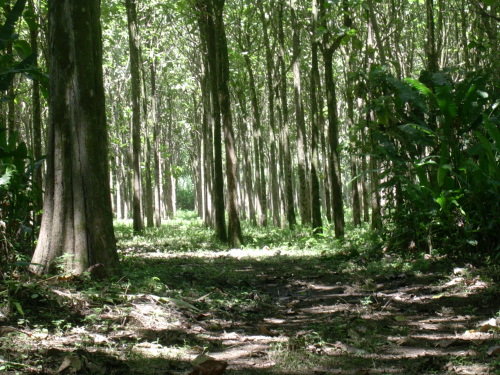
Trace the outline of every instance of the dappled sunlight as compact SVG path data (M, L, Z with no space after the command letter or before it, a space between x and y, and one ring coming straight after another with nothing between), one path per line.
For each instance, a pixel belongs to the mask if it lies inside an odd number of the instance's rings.
M358 374L360 368L369 369L369 373L423 373L430 369L443 371L493 368L492 359L483 354L498 341L498 331L493 320L478 329L477 324L492 318L491 313L499 303L490 292L491 284L472 271L456 275L451 266L447 272L425 272L429 265L394 256L377 255L370 249L366 254L350 251L352 244L332 246L328 238L316 240L316 245L305 248L301 237L287 238L284 242L255 240L254 245L231 250L220 245L199 222L167 222L159 229L150 229L140 236L133 236L128 223L117 224L118 247L124 275L114 282L103 284L79 277L57 277L31 285L25 294L25 301L35 294L54 300L67 311L74 311L74 319L51 311L52 331L37 328L9 333L31 353L50 352L54 355L47 360L55 368L63 361L75 365L77 360L86 363L135 369L152 360L157 368L168 368L171 374L187 374L192 367L190 363L202 354L228 364L228 374L263 372L286 374L294 371L327 373ZM68 348L84 347L83 352ZM490 309L479 309L482 303ZM106 357L95 356L105 351ZM22 307L29 310L27 302Z

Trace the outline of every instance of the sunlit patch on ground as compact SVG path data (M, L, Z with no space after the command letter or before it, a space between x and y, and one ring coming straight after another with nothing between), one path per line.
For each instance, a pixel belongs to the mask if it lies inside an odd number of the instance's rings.
M180 220L135 237L128 226L120 224L116 230L124 274L120 280L101 284L84 278L21 281L12 293L21 310L11 309L9 315L0 316L0 368L6 373L54 374L58 373L147 374L157 373L188 374L193 367L190 362L202 354L228 363L227 374L248 374L491 374L498 369L499 358L494 349L500 340L497 319L500 307L494 283L477 272L454 273L453 266L432 273L418 268L416 263L394 255L388 256L375 253L363 242L367 252L352 250L354 241L350 241L347 249L325 238L312 245L293 233L282 240L270 231L267 238L256 234L245 248L229 249L217 243L199 221Z

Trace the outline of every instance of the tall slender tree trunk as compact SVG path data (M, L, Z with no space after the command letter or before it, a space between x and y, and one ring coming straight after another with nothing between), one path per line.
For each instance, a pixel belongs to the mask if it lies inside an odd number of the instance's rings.
M425 4L426 10L427 37L425 49L426 53L426 66L430 73L434 73L439 71L439 56L437 48L435 28L434 11L434 0L426 0Z
M141 166L141 124L140 101L141 84L140 71L140 67L139 32L137 24L136 0L125 0L127 14L130 57L131 88L132 106L132 135L133 175L133 227L135 232L141 232L144 228L142 209L142 189Z
M64 268L66 272L80 274L89 269L97 278L119 274L120 270L113 227L108 164L108 141L102 67L102 50L99 0L82 0L77 2L69 0L48 0L49 20L49 69L50 73L49 122L47 157L47 173L43 216L38 243L33 256L31 270L37 273L48 273L56 258L64 255Z
M279 196L278 162L277 140L278 134L276 126L275 107L275 92L274 88L275 84L273 77L275 69L274 59L270 43L269 28L269 21L266 17L263 5L259 0L258 4L262 26L264 47L265 47L266 73L267 96L268 112L268 117L270 133L270 156L269 169L271 200L273 225L278 227L281 226L281 202ZM265 180L264 174L261 178Z
M312 220L312 225L314 233L322 233L322 226L321 205L320 196L321 194L319 180L319 158L318 153L320 137L319 130L319 114L317 90L319 79L318 52L318 42L316 33L318 12L316 0L312 0L312 17L311 65L310 79L311 85L310 91L311 111L311 198Z
M40 82L36 79L32 81L32 104L33 108L32 115L33 141L32 139L33 151L33 155L36 162L42 158L42 122L40 96ZM40 213L43 206L42 182L42 168L40 167L35 169L34 174L34 203L33 212L34 224L39 225L41 224L41 217ZM38 22L36 22L36 26L30 26L30 42L33 53L35 57L34 66L38 67L38 36L39 32L38 27ZM30 6L33 10L33 14L37 14L33 0L30 0Z
M264 169L263 162L264 162L262 146L263 146L260 110L258 102L257 91L255 85L255 81L250 59L247 53L244 57L249 78L249 87L251 96L254 148L255 181L257 196L257 206L258 224L261 226L267 226L267 209L266 186L265 179L262 173Z
M218 92L224 133L226 164L227 193L228 219L228 241L230 246L235 247L239 247L243 242L243 238L239 216L238 185L236 165L237 161L236 154L236 145L233 127L230 100L230 96L228 84L229 80L229 60L227 47L227 43L223 18L223 11L225 0L214 0L216 41L217 48L218 82Z
M300 191L299 200L299 205L301 217L301 221L303 225L311 225L311 198L308 179L307 156L307 149L305 123L302 94L300 66L300 36L299 34L300 28L298 24L296 12L296 0L291 0L292 46L293 53L292 60L292 65L294 81L294 100L296 117L297 131L297 145L298 167L299 187Z
M159 100L156 88L156 66L154 58L150 64L151 86L151 95L152 99L151 114L153 122L153 152L154 174L154 188L153 186L154 194L154 219L156 228L161 226L161 217L162 213L161 206L161 177L160 172L161 168L160 161L160 135L158 109L158 100Z
M212 0L208 1L203 1L199 0L196 4L199 15L200 37L206 41L205 57L207 62L209 81L211 108L210 115L212 119L213 127L213 141L214 163L213 185L214 207L214 216L215 228L218 239L223 242L227 242L227 237L225 217L224 190L223 168L222 161L222 135L221 112L220 108L218 84L219 84L217 58L217 38Z
M356 136L360 135L356 131L354 124L355 124L354 111L354 88L352 79L347 77L346 99L347 105L347 118L349 129L350 146L352 151L349 159L351 176L351 181L350 186L352 198L352 209L353 223L356 227L361 225L361 203L359 191L357 164L356 148L357 141ZM350 69L353 70L354 67L349 64Z
M289 129L289 122L287 96L286 75L285 52L285 42L283 21L284 13L284 2L280 1L278 6L279 18L278 34L280 50L278 55L280 78L280 92L282 119L281 140L283 151L283 156L285 187L286 216L289 227L292 228L296 225L296 219L294 201L293 176L293 166L290 148Z
M202 64L203 70L201 80L201 89L203 105L202 120L202 133L204 162L202 166L204 177L204 216L204 221L207 226L215 227L214 206L214 200L213 191L214 183L213 179L214 161L213 151L212 118L210 114L211 103L210 92L208 85L208 61L204 60Z
M322 49L325 73L325 87L327 100L328 118L328 138L330 161L330 173L332 193L333 218L335 229L335 237L344 237L345 227L342 190L340 163L339 136L339 129L337 109L337 102L335 82L333 78L333 55L335 51L339 49L342 41L346 35L345 32L337 36L331 43L329 32L323 35ZM343 25L346 29L350 27L352 22L349 16L347 0L343 0L342 5L344 16ZM326 12L325 2L320 4L321 19L324 19ZM322 25L327 29L325 24Z

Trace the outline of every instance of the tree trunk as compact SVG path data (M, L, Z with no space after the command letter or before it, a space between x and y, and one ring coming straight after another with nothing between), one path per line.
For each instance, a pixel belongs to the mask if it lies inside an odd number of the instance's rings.
M230 102L230 96L228 84L229 80L229 61L223 16L224 0L214 0L216 41L217 41L217 58L218 72L217 76L218 80L218 92L220 104L220 108L224 132L226 164L228 223L228 241L230 246L235 247L239 247L243 242L243 238L239 216L238 190L238 186L236 166L237 160Z
M199 13L199 20L200 34L201 38L205 40L206 46L206 50L204 56L207 62L209 80L208 85L210 89L211 110L210 115L212 119L213 127L213 148L214 156L213 185L214 207L214 217L216 234L218 239L223 242L227 242L227 236L225 218L224 191L223 169L222 162L222 132L221 117L218 86L217 39L216 28L214 22L214 13L212 1L199 1L195 4Z
M292 228L296 225L296 219L294 201L293 178L293 169L292 158L290 149L289 126L286 81L285 50L285 42L283 22L284 5L282 1L279 2L279 21L278 34L280 49L278 56L280 79L280 92L281 104L282 120L281 139L283 151L283 156L285 187L286 217L289 227Z
M48 273L56 258L63 256L64 270L69 273L81 274L91 267L92 274L98 277L105 277L120 273L113 226L109 182L107 132L102 69L102 56L99 0L82 0L78 2L67 0L48 0L49 18L50 84L49 111L49 126L47 154L47 174L43 217L38 243L33 256L31 269L38 274Z
M337 101L336 96L335 83L333 80L332 61L333 53L330 51L325 51L323 55L325 66L325 85L327 93L328 121L328 133L330 161L330 177L332 185L332 195L333 217L335 228L335 237L344 237L344 216L342 190L340 167L340 155L338 137L339 137L338 130Z
M339 136L336 89L333 77L333 54L340 46L343 39L346 35L345 32L336 37L332 43L330 40L331 35L327 34L323 35L322 51L325 69L325 87L327 100L328 118L328 137L330 161L330 173L332 192L333 220L335 227L335 237L344 237L345 227L342 190L340 163ZM343 0L342 4L344 16L343 26L347 29L352 25L349 16L347 1ZM321 3L320 9L321 11L321 17L323 20L326 12L325 3Z
M434 73L439 71L439 57L436 44L435 30L434 11L434 0L426 0L426 13L427 35L427 39L425 48L426 54L426 67L429 72Z
M32 81L32 104L33 108L32 117L33 139L32 143L33 147L33 155L36 162L42 158L42 122L40 96L40 82L36 79ZM33 194L34 192L33 212L34 224L39 225L41 224L41 217L40 213L43 206L42 182L42 168L41 166L35 169L33 178L34 184ZM38 21L35 27L30 27L30 42L33 53L35 57L34 66L38 67ZM36 14L33 0L30 0L30 6L33 10L33 14Z
M154 179L154 206L155 208L154 215L155 227L161 227L161 216L162 212L161 207L161 189L160 172L161 168L160 163L160 135L158 109L158 96L156 88L156 67L154 59L150 64L151 84L151 95L152 99L151 114L153 122L153 145Z
M255 183L256 187L257 197L256 203L258 219L258 224L261 226L267 226L267 211L266 188L265 178L261 173L264 169L263 165L262 134L260 114L260 109L258 104L257 91L255 85L255 81L249 57L247 53L244 57L249 78L249 87L251 95L252 113L253 124L254 146Z
M303 225L311 225L311 198L308 180L307 155L307 149L305 125L301 83L300 62L300 37L299 32L300 28L297 20L295 0L291 0L292 41L293 53L292 59L292 63L294 82L294 99L297 128L297 145L298 167L299 187L300 191L299 200L299 205L301 217L301 221Z
M133 159L133 171L134 175L133 180L133 224L134 232L141 232L144 228L142 212L142 192L141 169L141 126L140 103L140 95L141 89L139 39L137 23L136 4L135 0L125 0L127 14L129 39L130 59L131 86L132 106L132 137Z
M310 90L311 110L311 198L312 220L313 233L322 233L322 228L321 203L320 196L321 194L319 180L319 159L318 152L320 136L319 131L319 114L317 89L319 81L318 52L318 44L316 32L317 24L317 7L316 0L312 0L312 28L311 57L311 67L310 78L311 86Z

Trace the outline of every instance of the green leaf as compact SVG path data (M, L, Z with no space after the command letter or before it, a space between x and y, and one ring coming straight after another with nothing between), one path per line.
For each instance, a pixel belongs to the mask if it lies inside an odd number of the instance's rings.
M485 119L484 123L484 127L485 127L489 135L492 139L494 142L495 146L499 151L500 147L500 132L499 128L492 123L492 122L487 119Z
M24 312L20 303L18 302L13 302L13 303L16 308L16 309L20 315L24 316Z
M31 47L29 43L23 40L18 40L14 42L13 46L21 59L25 59L31 55L33 53Z
M4 49L6 45L6 42L12 41L12 37L14 33L15 23L18 21L22 14L26 4L26 0L18 0L8 15L4 25L0 30L0 49Z
M36 55L32 54L27 57L22 61L17 64L10 70L3 74L3 78L0 81L0 91L7 91L16 73L24 72L28 71L30 67L35 61Z
M448 176L448 172L451 171L451 166L448 164L443 164L445 165L440 165L438 172L437 179L438 177L438 186L441 187L444 185L446 177Z
M12 177L14 173L14 169L10 167L7 167L6 171L4 172L3 176L0 176L0 187L2 186L6 186L9 184Z
M428 96L433 95L432 91L424 84L417 80L412 78L407 78L404 80L419 91L426 96Z

